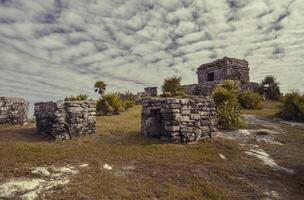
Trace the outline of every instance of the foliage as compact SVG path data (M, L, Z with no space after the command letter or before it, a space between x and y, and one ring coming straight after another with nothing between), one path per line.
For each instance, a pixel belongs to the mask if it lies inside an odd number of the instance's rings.
M278 101L279 100L281 95L280 90L279 84L274 76L273 76L270 75L265 77L261 84L260 93L263 94L264 94L265 98L268 100ZM267 85L269 87L264 87Z
M73 96L65 97L65 99L63 100L67 101L82 100L87 100L88 99L88 95L84 94L80 94L76 96L71 95Z
M236 94L232 92L227 90L227 89L220 86L214 89L212 96L215 103L218 106L224 105L226 102L230 102L230 104L236 104L237 102L237 96Z
M240 117L241 113L240 108L237 97L238 97L239 90L239 86L237 82L228 80L230 81L223 81L225 82L221 85L215 88L213 92L212 97L217 107L217 114L219 122L219 126L224 129L235 129L240 128L244 126L244 123Z
M243 108L250 109L261 109L262 104L263 100L261 96L257 93L256 93L249 91L244 91L246 92L241 92L238 96L238 101Z
M119 114L125 110L123 101L121 99L118 93L109 93L107 94L103 94L101 100L100 98L97 102L97 112L105 115L114 114Z
M134 94L128 91L124 93L118 92L120 93L118 93L120 97L123 101L128 101L126 100L133 101L135 102L137 99L137 95Z
M166 96L181 96L185 95L185 93L184 89L181 85L181 77L174 76L169 78L168 78L164 80L164 82L162 86L163 95Z
M217 114L219 122L220 127L224 129L236 129L241 128L245 126L245 124L241 118L240 117L241 114L239 106L234 104L226 103L225 104L218 107L217 108Z
M107 84L103 81L96 81L94 86L95 88L95 92L100 93L98 94L103 95L106 89Z
M239 93L240 89L240 87L239 82L232 80L225 80L221 85L221 87L226 89L228 91L236 94Z
M282 118L289 120L302 121L304 121L304 95L297 91L293 91L293 92L286 94L283 99L283 106L282 110L280 114Z
M134 107L136 105L135 101L131 100L127 100L123 101L125 109L128 109Z

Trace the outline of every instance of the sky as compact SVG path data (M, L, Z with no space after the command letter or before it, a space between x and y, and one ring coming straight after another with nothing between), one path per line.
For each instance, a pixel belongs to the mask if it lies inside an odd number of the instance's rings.
M0 96L12 96L23 97L31 102L57 100L66 96L82 93L95 97L93 87L96 80L104 80L108 85L108 91L127 91L138 92L149 86L160 86L165 78L175 75L181 76L184 84L197 83L196 69L201 64L226 56L242 59L249 61L251 81L259 82L267 75L274 75L280 83L283 93L295 89L304 90L304 0L127 0L0 0Z

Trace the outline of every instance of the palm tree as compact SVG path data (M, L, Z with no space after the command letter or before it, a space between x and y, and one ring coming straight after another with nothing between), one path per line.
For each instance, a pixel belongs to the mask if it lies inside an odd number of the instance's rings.
M273 100L274 101L279 100L281 94L280 91L279 83L277 82L275 77L271 75L267 75L262 82L262 87L261 85L260 93L264 94L264 97L269 100Z
M97 81L96 81L94 86L95 88L95 92L97 92L101 95L103 95L106 89L107 84L103 81L99 81L101 80Z

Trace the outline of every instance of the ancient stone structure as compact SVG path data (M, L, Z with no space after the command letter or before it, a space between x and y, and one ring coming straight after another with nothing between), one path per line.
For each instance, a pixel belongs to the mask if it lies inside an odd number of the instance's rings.
M41 102L35 103L34 111L35 110L37 132L48 138L53 139L70 139L79 136L83 135L94 134L96 129L96 102L91 100L86 101L69 101L47 102Z
M28 103L24 98L7 97L0 97L0 124L13 124L11 125L23 124L27 122L28 120L29 101Z
M145 99L142 103L143 107L142 111L141 132L144 136L159 138L165 141L176 143L191 143L206 138L210 138L214 132L217 123L215 105L208 97L190 97L188 98L168 98L164 99L158 98Z
M145 89L144 87L144 92L146 96L152 97L156 97L157 95L157 87L146 87Z
M232 58L225 57L212 62L204 64L199 67L197 71L198 80L198 84L185 85L184 88L188 94L210 95L213 89L224 81L227 80L234 80L239 82L242 90L257 90L260 84L250 82L248 62L245 60L243 60Z

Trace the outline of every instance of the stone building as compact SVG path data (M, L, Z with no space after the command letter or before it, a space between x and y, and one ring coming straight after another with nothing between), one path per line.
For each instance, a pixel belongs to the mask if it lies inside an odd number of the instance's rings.
M91 100L86 101L69 101L47 102L41 102L35 103L34 110L35 110L34 114L36 117L36 124L37 132L46 137L53 139L70 139L78 136L85 135L94 134L96 130L96 102Z
M146 87L145 89L144 87L144 92L146 96L152 97L156 97L157 95L157 87Z
M0 124L10 124L15 125L20 124L22 125L29 121L28 120L29 102L22 98L8 97L0 97Z
M227 80L234 80L239 82L242 90L256 90L259 86L259 84L251 82L250 81L248 61L232 58L225 57L214 61L213 62L204 64L198 67L197 72L198 80L198 84L185 85L184 87L187 93L189 94L210 95L213 89L224 81Z
M158 138L168 142L179 143L189 143L199 141L199 140L212 137L217 123L215 106L212 100L208 98L191 97L189 98L184 98L180 99L176 98L168 98L164 99L158 98L145 99L142 103L143 106L142 111L141 132L144 136Z

